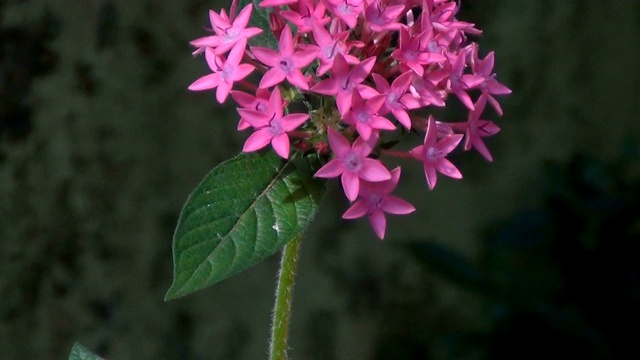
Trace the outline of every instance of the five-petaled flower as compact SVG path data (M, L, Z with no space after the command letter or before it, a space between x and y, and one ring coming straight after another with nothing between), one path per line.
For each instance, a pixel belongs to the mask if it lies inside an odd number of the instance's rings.
M372 182L362 181L359 193L359 199L341 216L345 219L353 219L368 215L373 229L376 234L380 239L384 238L386 230L386 218L384 212L397 215L403 215L411 213L415 211L415 207L406 201L390 194L396 187L400 177L401 169L398 167L390 172L391 176L389 180L378 182Z
M290 146L290 140L287 133L294 130L306 121L310 115L300 113L283 115L283 104L280 91L277 86L270 95L269 102L269 108L270 112L265 113L254 110L246 109L238 109L238 114L257 130L247 139L243 148L243 152L252 152L261 149L270 143L277 154L286 160L289 156Z
M379 160L367 158L373 149L372 143L378 138L374 137L366 141L362 138L359 138L352 144L336 130L329 128L328 133L329 144L335 155L335 158L331 160L316 172L315 177L326 178L330 178L341 176L341 181L346 197L351 201L355 200L358 194L360 186L360 179L372 182L376 182L388 180L392 177L389 172Z
M213 73L202 77L197 80L189 86L189 90L198 91L212 89L217 87L216 98L219 103L223 103L231 90L234 82L245 78L256 68L252 65L248 64L240 64L246 43L246 39L242 39L238 42L238 46L234 47L226 60L222 56L216 55L212 48L206 48L205 55L208 64Z
M256 27L246 28L250 19L252 11L252 4L245 6L232 23L223 9L219 14L213 11L209 11L211 26L216 35L204 37L191 41L191 45L198 47L199 49L206 48L212 48L216 54L224 54L235 46L240 47L242 53L245 50L246 42L241 42L242 39L246 40L260 34L263 30Z
M264 74L258 88L267 88L279 84L286 78L291 84L304 90L308 90L309 86L307 81L300 69L310 64L316 57L318 50L317 46L307 46L299 51L295 51L293 36L289 27L285 26L280 37L279 45L280 54L268 48L254 46L250 49L257 59L266 65L272 67Z
M446 157L462 140L463 135L459 134L452 135L448 135L438 141L437 138L438 132L436 123L432 115L428 120L428 124L423 145L417 146L409 152L413 157L423 162L425 176L429 187L431 190L436 186L437 180L437 175L436 170L445 175L457 179L462 178L462 174Z

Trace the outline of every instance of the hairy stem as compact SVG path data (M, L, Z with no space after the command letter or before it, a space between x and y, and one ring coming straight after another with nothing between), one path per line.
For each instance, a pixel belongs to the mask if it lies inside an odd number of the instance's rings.
M285 246L283 251L278 278L275 302L272 321L270 351L270 360L287 360L287 349L288 331L292 302L293 289L301 238L302 236L298 235Z

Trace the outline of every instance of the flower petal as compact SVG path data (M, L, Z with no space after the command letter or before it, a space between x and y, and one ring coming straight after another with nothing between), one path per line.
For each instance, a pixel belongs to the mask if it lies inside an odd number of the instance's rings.
M281 69L277 67L273 67L266 72L263 76L260 82L259 87L260 89L264 89L281 83L285 78L285 73Z
M362 169L358 172L358 176L364 180L372 182L376 182L383 181L391 179L391 175L387 168L378 160L369 158L364 158L366 159L362 159L363 164Z
M376 234L381 240L384 239L386 228L386 218L383 211L379 210L370 215L370 223L373 229Z
M256 46L252 46L250 49L253 54L259 61L268 66L272 67L276 66L278 61L280 58L279 54L273 50L268 48Z
M251 134L247 140L246 139L242 152L252 152L261 149L270 143L273 137L267 129L260 129Z
M455 165L445 158L440 158L442 159L439 159L435 166L437 170L443 174L452 178L458 179L462 178L462 175Z
M188 88L189 90L193 91L197 91L208 90L217 87L221 81L219 73L212 73L214 74L209 74L202 77L193 82Z
M341 158L352 149L352 147L348 140L337 131L332 128L328 128L328 136L329 144L331 148L338 158Z
M415 207L406 201L395 196L388 195L384 197L384 199L381 208L384 211L391 214L399 215L403 215L411 213L415 211Z
M354 201L357 197L359 192L360 179L356 174L349 172L344 172L341 177L342 185L346 196L350 201Z
M337 159L332 159L315 173L313 177L328 178L333 178L341 175L345 170L341 160Z
M290 144L289 138L285 132L274 137L271 144L276 153L281 157L287 160L289 156Z
M342 216L343 219L354 219L359 218L367 214L369 209L368 202L363 199L358 199Z

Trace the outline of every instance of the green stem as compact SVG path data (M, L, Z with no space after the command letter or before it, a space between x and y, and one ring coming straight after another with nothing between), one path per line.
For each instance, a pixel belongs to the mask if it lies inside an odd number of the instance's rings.
M287 360L287 349L288 331L292 302L293 287L301 238L301 233L288 243L284 248L281 261L276 293L276 297L272 321L270 351L270 360Z

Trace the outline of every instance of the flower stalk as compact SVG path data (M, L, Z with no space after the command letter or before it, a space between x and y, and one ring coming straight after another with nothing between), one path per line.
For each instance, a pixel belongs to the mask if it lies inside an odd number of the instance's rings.
M269 353L269 360L287 360L288 336L289 324L291 312L293 295L293 289L297 266L298 255L302 236L300 233L284 247L281 260L277 283L276 296L272 318L271 337Z

